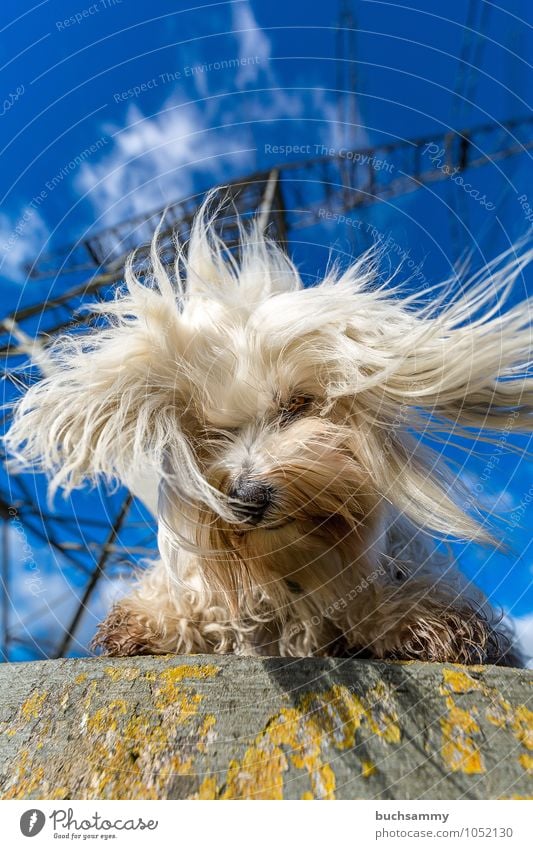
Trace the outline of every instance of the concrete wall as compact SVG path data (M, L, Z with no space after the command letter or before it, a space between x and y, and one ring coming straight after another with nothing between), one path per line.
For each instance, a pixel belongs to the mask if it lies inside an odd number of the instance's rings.
M533 714L531 708L533 676L530 672L489 667L387 663L337 659L260 659L204 656L168 657L100 658L7 665L0 666L0 794L7 799L134 799L197 798L211 799L476 798L524 798L533 795Z

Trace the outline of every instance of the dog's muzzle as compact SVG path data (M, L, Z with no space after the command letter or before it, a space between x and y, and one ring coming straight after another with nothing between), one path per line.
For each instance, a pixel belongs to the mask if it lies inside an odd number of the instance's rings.
M267 510L272 502L272 487L268 484L258 481L241 478L233 483L228 492L229 504L232 510L239 519L248 523L256 525L263 519Z

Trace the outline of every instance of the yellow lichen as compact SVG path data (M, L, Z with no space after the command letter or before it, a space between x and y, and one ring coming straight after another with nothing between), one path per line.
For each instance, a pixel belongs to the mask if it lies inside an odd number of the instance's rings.
M334 799L336 786L335 774L327 759L329 748L343 751L354 747L357 733L362 727L385 744L400 742L401 732L388 689L381 681L362 698L344 686L336 685L325 691L304 694L296 707L282 709L270 719L240 760L232 761L221 789L217 791L216 798L229 799L282 799L284 776L290 765L307 773L311 788L301 798ZM369 760L362 765L364 775L368 777L377 769ZM212 799L213 785L212 780L207 787Z
M365 760L361 762L361 773L363 778L368 778L375 774L377 770L376 766L371 761Z
M132 681L138 678L140 674L140 670L135 667L107 666L104 670L105 674L111 678L114 682L123 680Z
M197 714L202 698L200 694L180 690L172 684L166 684L157 691L155 701L155 706L158 710L172 713L175 717L176 721L185 722L189 720Z
M73 680L83 687L73 693L71 686L56 689L49 694L32 692L19 709L15 721L6 722L2 730L7 735L23 734L27 720L39 720L30 751L24 741L20 755L12 763L3 798L74 798L159 799L176 793L198 799L284 799L291 783L296 777L300 799L334 799L337 791L334 767L339 752L350 752L347 763L361 782L377 774L380 764L375 751L400 743L402 736L392 689L382 682L358 694L342 684L302 695L292 704L284 696L270 717L251 738L247 737L222 775L204 772L214 762L211 745L216 738L216 715L203 711L204 687L194 685L217 675L221 669L213 664L177 664L175 658L147 672L124 660L124 665L104 667L104 677L88 681L84 672ZM444 668L440 692L445 696L446 714L439 720L443 737L441 755L449 770L475 775L485 771L481 748L484 719L508 737L508 751L513 749L513 736L520 745L511 756L517 770L533 771L533 713L524 705L511 705L495 687L473 677L472 668ZM73 711L80 730L74 759L69 750L50 749L50 741L58 740L57 719L61 706ZM428 756L434 757L434 736L421 744L428 746ZM522 783L530 780L522 772ZM364 754L357 757L362 743Z
M201 782L198 792L195 796L196 799L203 800L215 800L217 797L217 781L215 776L207 775Z
M174 774L189 774L192 769L192 757L184 758L175 748L175 728L154 723L151 713L132 715L120 729L104 735L100 726L103 713L96 724L88 723L88 732L95 732L91 737L91 753L89 757L89 764L91 771L91 796L98 798L134 799L138 798L153 799L161 798L168 783ZM112 711L110 719L113 723L116 711Z
M98 688L98 680L92 680L88 688L87 687L86 695L83 701L83 705L86 711L90 708L93 698Z
M283 774L287 768L287 762L286 757L280 748L272 744L267 737L263 737L256 745L249 748L245 753L241 762L234 760L230 762L227 773L225 789L221 796L222 799L242 799L281 800L283 796Z
M20 711L21 716L27 721L38 718L42 710L44 703L48 696L48 694L35 692L32 696L25 700L21 706Z
M463 772L467 774L477 774L485 772L485 768L481 752L473 736L481 733L479 725L471 713L456 706L451 698L447 698L448 714L440 720L441 728L444 740L441 751L443 760L450 770Z
M87 719L87 729L92 733L115 731L118 726L119 716L127 714L127 705L125 701L121 699L112 701L104 707L96 710L94 714Z
M533 712L524 705L512 706L497 689L473 678L463 670L445 668L443 672L444 685L441 689L441 693L447 697L448 704L454 705L449 693L465 694L474 691L481 692L489 703L485 708L485 719L496 727L503 729L509 728L517 740L529 750L533 749ZM478 669L483 671L483 667L469 667L469 672ZM472 760L468 758L468 763L472 765Z
M7 800L14 799L28 799L39 787L44 778L44 766L35 767L30 760L30 754L28 750L22 750L19 755L18 761L14 766L12 780L2 798Z
M533 712L524 705L520 705L514 709L514 714L511 723L511 728L517 740L529 750L533 750Z
M186 679L200 680L210 678L215 676L220 672L220 668L213 664L192 665L188 664L181 664L181 665L165 670L159 674L158 678L166 681L176 683L180 682Z
M533 750L533 712L523 704L514 707L498 693L494 693L492 703L486 710L485 714L488 721L495 726L502 728L509 728L516 740L528 750Z
M485 709L485 716L488 722L497 727L501 728L505 728L512 713L512 708L510 704L498 694L496 698L492 700L491 704Z
M203 720L198 730L198 741L196 747L199 752L205 752L207 748L208 744L212 742L216 735L214 734L213 729L216 724L216 717L212 714L207 714Z
M441 688L441 693L446 694L450 690L455 693L467 693L476 690L482 690L480 683L464 671L457 668L445 668L443 671L444 684L447 689Z
M525 770L529 772L533 772L533 756L526 753L519 756L518 760L520 764Z
M59 786L49 792L48 798L53 799L64 800L69 798L69 789L65 786Z
M162 798L174 776L191 776L195 774L192 753L179 750L183 728L196 719L203 696L184 684L187 679L198 680L207 679L220 671L213 665L194 666L185 664L165 670L149 679L156 682L153 700L154 707L149 711L132 713L131 706L123 699L116 699L86 715L82 728L89 745L90 790L87 797L127 799L143 798L148 799ZM198 748L201 752L211 738L216 720L213 715L203 717L196 732L198 736ZM105 671L114 682L129 681L138 678L137 669L129 667L119 669L116 676L112 666Z
M185 679L206 679L215 675L220 671L218 667L208 664L200 666L182 665L162 671L157 679L162 682L157 689L155 695L155 705L157 709L173 716L176 722L182 723L190 720L197 714L202 698L200 694L191 692L189 688L175 686Z

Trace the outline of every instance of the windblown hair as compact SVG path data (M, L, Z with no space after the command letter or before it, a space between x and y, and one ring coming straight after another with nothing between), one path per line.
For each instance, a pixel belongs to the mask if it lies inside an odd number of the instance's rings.
M241 229L237 254L229 250L215 233L215 213L207 203L194 222L187 253L177 244L174 269L163 266L155 234L148 267L139 268L133 255L126 265L125 284L113 301L90 306L107 317L107 323L86 334L62 336L47 349L46 374L17 404L6 446L21 464L48 472L52 494L59 486L67 491L100 478L127 484L155 505L158 492L160 559L103 627L101 640L109 651L265 651L279 655L369 650L372 655L472 660L495 659L510 652L507 637L477 600L465 596L448 563L443 566L428 536L435 535L490 542L485 516L462 506L460 488L438 451L420 446L421 433L435 440L497 441L499 429L530 432L533 390L529 301L508 308L509 295L533 252L510 250L470 279L448 281L427 292L406 295L393 279L380 276L380 250L370 250L345 272L334 265L320 284L305 289L294 263L255 226ZM364 580L368 589L353 594ZM452 616L463 621L463 634Z

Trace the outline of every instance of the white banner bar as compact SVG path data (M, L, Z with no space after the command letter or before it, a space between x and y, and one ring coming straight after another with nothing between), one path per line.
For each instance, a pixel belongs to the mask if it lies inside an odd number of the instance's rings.
M417 848L446 846L463 847L487 846L496 849L529 849L533 846L532 801L396 801L284 802L124 801L39 801L4 801L0 803L2 845L6 847L32 847L36 849L75 843L82 845L151 848L165 846L210 849L285 849L292 846L304 849L345 846L349 849L366 849L371 846Z

